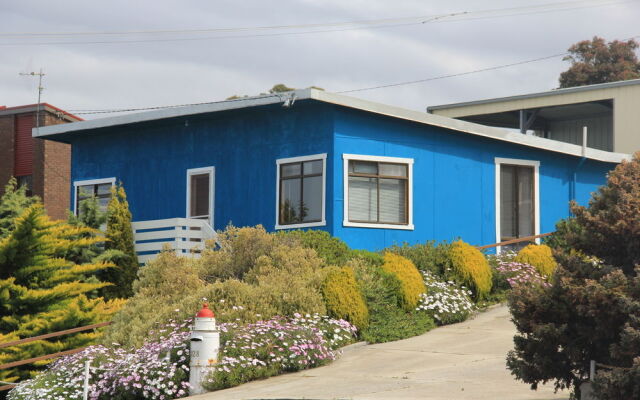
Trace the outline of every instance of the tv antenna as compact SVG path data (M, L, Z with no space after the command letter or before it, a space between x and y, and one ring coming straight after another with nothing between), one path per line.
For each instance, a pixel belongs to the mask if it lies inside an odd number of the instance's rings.
M42 80L45 74L40 67L39 72L18 73L21 76L27 76L38 77L38 95L36 109L36 131L39 131L40 119L39 117L40 111L41 96L43 91Z

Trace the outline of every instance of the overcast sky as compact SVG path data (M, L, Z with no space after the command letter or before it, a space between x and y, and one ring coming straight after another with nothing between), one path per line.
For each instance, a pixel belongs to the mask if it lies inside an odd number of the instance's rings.
M37 80L18 73L42 70L46 73L42 100L68 110L105 109L159 106L221 100L235 94L259 94L279 82L298 88L314 85L335 92L464 72L561 53L573 43L598 35L610 40L639 36L640 1L624 1L476 0L329 0L323 1L295 0L112 0L108 1L64 0L60 2L28 0L12 1L0 0L0 105L12 106L36 102ZM558 58L501 69L417 84L350 93L354 96L418 110L433 105L548 90L557 87L558 74L569 66ZM42 33L148 31L254 27L315 24L408 17L417 19L355 26L235 31L227 32L24 37L11 34ZM461 12L469 13L422 23L418 17ZM533 6L554 3L556 7L485 12L486 10ZM128 43L51 44L61 42L121 41ZM81 115L86 118L96 118L102 115Z

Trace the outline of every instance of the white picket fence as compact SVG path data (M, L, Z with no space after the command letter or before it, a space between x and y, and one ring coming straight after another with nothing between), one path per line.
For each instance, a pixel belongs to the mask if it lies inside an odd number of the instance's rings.
M132 227L134 235L135 246L135 250L138 255L139 263L143 264L150 260L155 258L160 251L167 247L180 255L189 255L195 257L199 257L206 240L215 239L216 233L206 220L186 218L171 218L169 219L155 220L132 222Z

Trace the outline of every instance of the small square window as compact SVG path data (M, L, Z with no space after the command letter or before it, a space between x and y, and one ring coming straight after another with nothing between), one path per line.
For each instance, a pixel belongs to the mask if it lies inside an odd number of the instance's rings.
M276 229L289 228L295 228L324 225L325 178L324 173L326 155L308 156L277 160L278 174L277 217Z

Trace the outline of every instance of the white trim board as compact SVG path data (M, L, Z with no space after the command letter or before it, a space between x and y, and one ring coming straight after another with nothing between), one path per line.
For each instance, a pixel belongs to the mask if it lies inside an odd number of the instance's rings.
M43 127L32 131L32 136L46 138L56 135L157 120L238 109L284 103L293 99L300 101L310 99L423 124L440 127L455 131L451 134L462 133L469 134L578 157L583 157L582 146L562 142L514 132L504 129L487 126L419 111L415 111L310 88L290 92L225 101L164 109L77 122ZM631 159L631 155L587 148L584 157L600 161L615 163Z
M275 215L275 230L288 229L295 229L313 227L326 226L326 177L327 153L320 153L320 154L283 158L276 160L276 192ZM323 165L322 174L322 190L321 213L321 221L317 222L304 223L285 225L280 225L279 222L280 186L280 165L289 163L309 161L313 161L314 160L321 160Z
M414 159L410 158L406 158L382 156L376 156L353 154L345 154L343 156L343 226L348 227L354 227L401 230L414 230L413 217L413 169ZM408 197L407 201L408 205L408 223L403 225L397 224L371 223L351 222L348 215L349 209L348 166L350 160L355 160L379 162L402 164L406 164L408 168Z
M186 180L186 202L185 217L190 219L190 212L191 176L207 173L209 174L209 217L207 221L212 228L214 225L215 197L215 167L209 166L205 167L187 169Z
M73 214L77 216L77 204L78 186L84 186L102 184L109 183L113 186L115 185L116 179L115 177L108 177L110 178L105 178L85 180L75 181L73 183Z
M515 159L496 157L495 160L495 198L494 200L496 221L495 219L496 229L496 243L501 242L501 220L500 205L501 193L500 188L501 182L500 178L501 174L500 166L503 164L525 166L530 166L534 168L534 235L540 234L540 198L539 173L540 161L534 160ZM499 254L501 250L501 246L497 246L495 251ZM540 240L538 237L535 242L540 244Z

